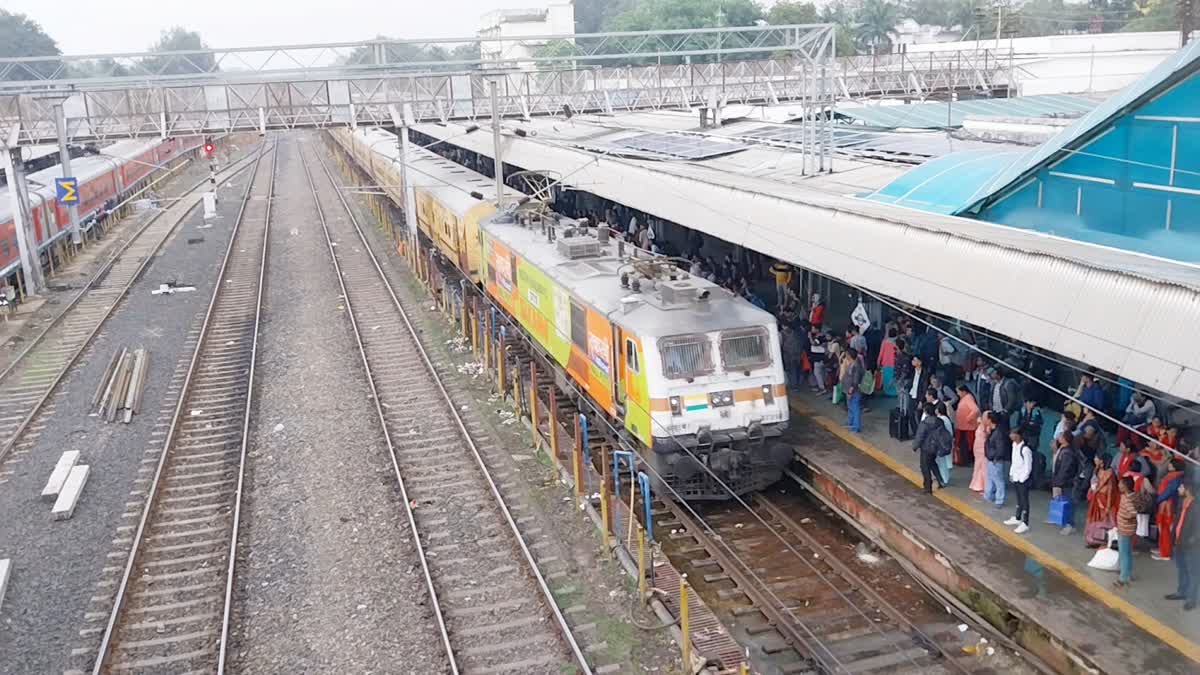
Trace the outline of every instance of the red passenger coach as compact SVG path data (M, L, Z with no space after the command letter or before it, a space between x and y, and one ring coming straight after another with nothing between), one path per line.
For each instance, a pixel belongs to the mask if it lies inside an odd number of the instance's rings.
M201 138L196 135L184 138L161 140L144 140L136 139L120 141L103 148L94 156L85 156L72 160L72 170L78 182L79 202L77 206L81 222L100 211L106 204L110 207L146 184L155 170L200 145ZM63 176L60 165L55 166L27 175L33 227L39 252L44 252L69 226L68 206L57 203L54 180ZM9 187L0 188L0 274L10 282L19 267L19 252Z

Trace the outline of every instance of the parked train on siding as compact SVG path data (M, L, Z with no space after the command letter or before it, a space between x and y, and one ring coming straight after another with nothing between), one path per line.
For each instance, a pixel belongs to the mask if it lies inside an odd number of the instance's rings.
M713 283L680 270L672 260L625 248L600 228L584 228L569 219L514 207L496 212L493 181L424 149L413 150L408 172L414 186L417 222L422 235L511 316L562 371L638 448L657 474L685 499L716 500L761 489L777 481L793 453L777 440L788 424L789 413L776 318ZM336 130L333 137L397 203L403 203L395 137L388 132Z
M155 167L169 162L198 146L199 137L148 140L138 139L118 141L99 150L99 154L72 159L72 170L78 182L79 198L78 211L81 222L99 211L106 203L110 205L142 187ZM69 231L68 207L56 201L55 179L63 176L60 164L27 175L34 231L39 253ZM9 277L19 266L19 253L11 198L8 186L0 190L0 277Z

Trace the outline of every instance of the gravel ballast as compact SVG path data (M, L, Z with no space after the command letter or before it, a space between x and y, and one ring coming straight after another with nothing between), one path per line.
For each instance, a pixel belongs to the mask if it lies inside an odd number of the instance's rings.
M443 661L440 642L425 603L427 595L362 365L299 157L300 145L315 137L291 135L282 141L259 349L246 493L240 539L229 664L234 672L436 672ZM324 205L331 217L339 205Z
M11 472L0 491L0 558L12 557L13 566L0 620L0 673L47 673L87 667L98 644L128 547L121 542L129 534L120 528L136 525L141 506L139 471L150 450L163 444L158 425L161 409L175 404L169 383L178 363L191 357L189 334L193 332L209 301L245 183L245 174L221 191L220 215L211 228L197 229L203 222L200 210L193 210L178 227L55 393L36 426L44 426L34 443L18 446L0 469ZM88 415L92 396L114 350L142 344L151 352L142 412L129 424L108 424ZM80 462L92 470L72 519L53 522L49 504L38 497L62 451L81 450ZM153 297L151 291L170 278L196 286L195 292ZM202 236L205 241L189 244L188 239Z

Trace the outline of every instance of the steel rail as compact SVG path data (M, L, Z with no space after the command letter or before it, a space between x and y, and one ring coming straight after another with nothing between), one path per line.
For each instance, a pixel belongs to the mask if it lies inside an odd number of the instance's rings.
M216 277L217 281L201 325L201 330L186 373L157 465L147 495L143 511L133 538L130 550L92 671L94 675L99 675L103 672L110 654L114 635L126 599L129 586L158 492L171 448L179 430L182 411L208 335L214 310L222 291L222 282L232 257L247 206L251 199L255 182L252 178L247 184L225 254ZM269 151L264 142L252 164L255 175L264 156L273 151L272 162L278 161L274 145ZM220 653L224 655L224 646L227 639L227 616L223 618ZM268 216L274 181L275 167L273 163L268 184ZM243 430L240 461L244 461L246 436ZM262 290L260 273L260 285L258 291L258 305L260 308ZM237 496L240 503L241 471L239 467L239 483ZM247 396L246 404L248 416L251 400ZM258 329L256 313L254 330L256 337ZM236 538L236 527L231 535ZM231 548L237 547L235 540ZM229 597L226 589L226 603Z
M83 339L52 380L45 387L45 391L0 448L0 461L3 461L21 439L31 423L67 374L151 263L157 253L168 240L171 234L196 208L198 203L187 208L171 226L157 245L148 253L89 333ZM67 305L0 374L0 388L31 352L43 344L44 340L94 288L108 273L119 259L152 226L170 209L164 208L152 217L120 246L86 283ZM235 178L251 165L247 161L255 155L251 152L235 161L218 175L218 184L224 184ZM183 192L185 197L211 182L207 177Z
M368 360L362 336L345 281L341 265L338 260L323 208L317 196L317 189L307 162L303 161L303 152L301 152L302 164L312 193L314 205L321 225L341 292L342 299L345 304L360 356L367 378L375 408L389 453L416 552L419 559L434 615L437 621L441 639L452 673L457 674L459 669L454 655L440 601L431 574L425 549L416 521L414 511L401 470L372 369ZM332 177L327 176L332 184Z
M454 402L420 339L419 334L395 292L369 242L358 219L318 149L316 154L321 168L334 188L351 224L414 344L415 350L442 398L463 442L469 449L505 521L521 551L526 564L536 581L546 603L551 609L562 637L567 642L578 665L584 675L591 675L592 671L534 558L522 534ZM339 272L339 280L349 309L349 298ZM413 521L412 510L407 499L405 502L411 525ZM399 479L398 461L393 448L392 455ZM326 228L326 236L333 256L333 243ZM380 401L376 397L376 406L384 423ZM426 567L426 580L431 586L432 582ZM445 626L439 610L439 624ZM356 336L362 350L361 334ZM449 651L448 635L444 634ZM452 668L455 659L451 656Z
M944 663L952 664L959 671L965 674L970 673L942 644L926 633L871 586L867 583L844 562L834 555L825 555L822 560L834 570L836 574L849 581L899 626L907 627L913 637L919 638L924 645L936 649L944 659ZM822 550L821 543L763 493L757 493L754 500L784 524L785 528L812 550Z

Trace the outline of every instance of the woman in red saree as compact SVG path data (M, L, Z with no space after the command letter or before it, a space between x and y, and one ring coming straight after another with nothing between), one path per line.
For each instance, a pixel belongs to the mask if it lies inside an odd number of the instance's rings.
M1102 546L1107 544L1107 531L1115 526L1115 519L1118 502L1117 482L1111 464L1111 458L1107 455L1094 457L1094 472L1087 498L1088 506L1086 524L1084 532L1085 543L1089 546Z

